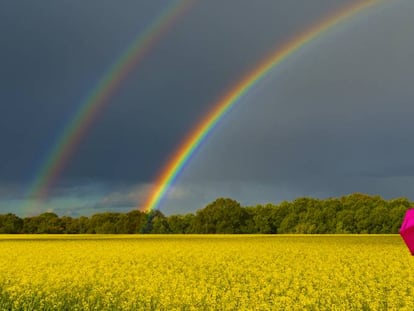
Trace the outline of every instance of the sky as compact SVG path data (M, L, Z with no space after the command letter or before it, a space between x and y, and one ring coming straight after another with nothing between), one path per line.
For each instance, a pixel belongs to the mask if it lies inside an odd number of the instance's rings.
M75 0L62 2L21 0L0 2L0 212L28 216L48 211L75 217L103 212L126 212L141 206L148 196L158 174L183 140L222 96L268 54L299 33L353 0L259 0L197 1L164 32L120 83L79 141L42 202L36 202L29 192L52 148L86 97L137 36L146 29L171 1L161 0L143 1ZM413 2L409 0L391 0L366 11L332 29L292 55L246 94L220 122L186 165L159 208L165 214L194 212L219 197L230 197L245 205L276 203L304 196L319 198L336 197L356 192L378 195L388 199L404 197L414 200L414 146L412 142L414 103L412 80L414 73Z

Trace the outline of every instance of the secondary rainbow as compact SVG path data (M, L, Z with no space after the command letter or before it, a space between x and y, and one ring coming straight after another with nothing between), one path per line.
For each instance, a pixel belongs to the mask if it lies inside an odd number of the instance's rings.
M111 67L107 70L105 75L101 78L94 88L80 105L73 118L67 123L58 139L56 141L43 164L38 171L34 180L30 186L28 192L28 197L43 201L47 196L50 189L75 151L80 141L98 115L102 110L110 97L126 77L164 34L190 7L194 2L194 0L179 0L177 1L172 1L153 21L146 29L135 38L125 51Z
M344 7L334 13L290 40L280 47L261 62L243 78L215 104L211 110L182 142L156 179L154 187L147 200L143 206L138 206L139 209L148 212L159 207L161 202L184 167L196 150L215 126L239 99L273 69L283 62L289 56L316 38L322 35L336 25L349 19L358 13L381 2L381 0L364 0Z

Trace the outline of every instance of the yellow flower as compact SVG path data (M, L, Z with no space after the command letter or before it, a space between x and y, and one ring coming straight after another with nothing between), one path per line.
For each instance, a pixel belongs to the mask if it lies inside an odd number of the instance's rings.
M16 310L188 310L357 310L361 309L384 310L414 310L414 302L411 298L414 293L414 260L407 252L398 235L375 236L361 235L340 236L284 235L266 236L252 235L228 236L162 236L158 235L134 236L48 236L25 236L0 236L0 308Z

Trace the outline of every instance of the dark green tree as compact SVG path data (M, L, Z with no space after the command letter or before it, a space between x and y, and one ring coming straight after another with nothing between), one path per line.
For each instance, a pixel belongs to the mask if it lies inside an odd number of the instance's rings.
M23 220L15 215L10 213L5 215L0 215L0 234L10 234L21 233L23 228Z
M226 233L230 234L245 233L247 221L249 215L245 209L241 207L237 201L227 198L219 198L204 208L205 209L198 210L194 218L193 225L193 232L200 233Z

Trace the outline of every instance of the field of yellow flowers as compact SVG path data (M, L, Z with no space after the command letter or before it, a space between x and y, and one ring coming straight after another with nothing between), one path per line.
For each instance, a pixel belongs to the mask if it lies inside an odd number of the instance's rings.
M398 235L273 235L241 235L179 236L175 235L115 236L111 235L73 236L2 235L0 239L0 310L268 310L414 310L414 260Z

